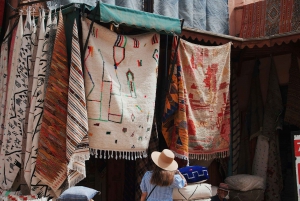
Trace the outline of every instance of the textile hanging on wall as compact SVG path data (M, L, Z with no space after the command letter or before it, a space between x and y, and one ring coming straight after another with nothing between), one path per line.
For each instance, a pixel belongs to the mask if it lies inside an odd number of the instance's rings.
M280 117L283 111L283 106L280 88L279 83L278 76L274 60L271 58L272 59L271 63L271 67L269 76L269 80L267 96L264 112L262 135L267 136L265 137L272 138L274 134L274 133L277 129L277 127L279 124Z
M45 30L45 25L44 21L45 15L44 10L42 10L41 23L39 31L38 45L35 63L34 62L33 75L33 80L32 87L31 91L32 93L29 100L30 100L30 105L28 117L27 135L26 144L26 148L24 164L24 173L25 181L30 188L31 184L30 180L31 176L31 167L32 163L31 159L32 143L33 136L34 136L32 131L33 127L34 115L34 110L36 102L37 92L38 75L40 68L40 58L42 53L44 40Z
M37 152L40 133L41 123L43 115L44 100L45 94L45 76L46 72L50 67L47 62L47 58L52 54L49 50L50 37L54 37L50 33L50 29L56 29L56 20L52 24L51 15L48 15L47 21L47 25L46 30L43 28L40 29L38 49L35 65L33 85L32 86L32 94L30 111L29 116L29 121L27 133L28 136L27 141L25 159L25 166L24 164L25 172L24 176L27 183L30 188L32 194L36 194L40 196L44 196L48 197L54 195L54 193L49 186L44 183L35 175L35 171ZM41 21L41 27L45 27L44 24L44 20Z
M281 198L280 194L283 188L283 181L281 167L280 155L279 150L278 134L275 130L273 137L269 140L269 153L268 160L267 177L265 195L265 200L279 201L282 199Z
M16 71L15 85L13 87L13 92L11 98L10 114L9 115L8 126L5 132L7 132L7 138L5 144L5 164L4 173L5 175L2 186L3 184L4 189L10 189L21 167L21 158L23 134L24 130L23 129L25 125L25 116L27 104L28 78L31 66L31 18L30 13L28 8L26 20L24 26L24 34L22 38L21 46L20 50L20 54L18 58L18 63Z
M7 74L8 68L9 44L9 36L7 39L2 42L1 46L0 59L0 104L0 139L1 143L0 144L2 144L2 141L4 129L5 111L7 95ZM10 25L9 23L5 36L7 36L10 31Z
M232 136L232 171L233 175L237 174L238 162L239 160L240 144L241 131L240 127L240 114L238 102L237 82L236 77L236 73L234 69L232 69L231 74L231 80L230 87L232 110L232 123L231 128L232 128L231 132Z
M252 166L252 174L255 175L262 177L264 179L264 183L266 184L267 176L268 160L269 152L269 139L266 137L262 135L259 135L257 139L257 143L255 149L255 153Z
M85 93L83 73L82 69L80 48L76 20L75 18L74 22L72 40L71 58L70 73L69 83L68 100L68 109L66 135L67 133L67 139L66 143L67 149L66 155L69 162L68 167L68 178L69 186L73 186L86 177L85 160L88 160L90 155L88 147L77 147L82 142L83 138L87 136L88 132L88 119L86 106ZM78 151L74 154L76 147ZM72 172L70 175L70 170Z
M166 103L166 107L163 119L163 134L169 148L174 151L178 157L185 158L209 159L228 156L229 152L230 120L229 94L230 74L230 43L224 45L211 47L196 45L180 39L178 51L177 65L176 72L172 72L173 77Z
M279 32L280 14L280 10L281 0L267 0L266 3L266 35L268 36L276 34L280 33Z
M60 187L67 177L67 173L66 142L66 133L68 88L69 70L67 60L66 40L62 14L60 11L56 37L54 45L54 50L52 56L52 60L49 73L49 79L46 91L46 94L44 102L44 110L40 133L40 138L38 144L38 152L36 162L36 170L35 174L39 179L50 187L54 191L56 195L60 194Z
M140 200L141 196L142 193L140 188L140 184L145 173L147 171L153 170L154 166L154 164L151 158L152 157L148 157L146 158L141 158L136 160L136 181L135 190L136 188L135 195L135 200L138 201ZM149 143L148 151L148 155L150 156L153 151L159 151L158 131L157 130L156 118L154 116L153 121L151 135Z
M209 31L216 33L227 34L229 34L229 22L228 5L228 1L226 0L207 0L206 3L206 30Z
M286 109L284 119L284 121L290 124L300 127L299 112L300 114L300 103L299 105L300 97L299 95L300 91L300 73L299 71L297 58L293 53L292 56L291 67L289 71L289 81L287 99Z
M182 67L179 65L177 65L172 73L172 68L170 68L170 83L169 90L166 94L165 106L163 114L162 123L162 133L167 144L169 148L174 151L176 156L180 158L188 159L188 149L189 149L187 121L185 100L184 93L184 88L183 79L181 78L182 74ZM171 61L173 61L175 56L175 51L177 43L176 39L174 39L171 56Z
M279 33L281 33L290 32L292 29L292 20L293 12L296 12L293 10L294 2L296 0L281 0L280 11L280 16L279 29Z
M88 45L88 50L85 56L85 82L89 124L89 141L92 154L98 155L98 150L100 150L100 158L108 158L112 157L117 158L134 159L142 157L146 157L146 150L148 147L151 132L155 101L160 36L155 33L150 33L132 36L119 35L99 25L95 24ZM82 21L83 41L85 42L88 34L90 22L89 20Z
M228 0L191 0L187 1L173 0L153 0L153 13L170 17L182 19L185 19L184 26L197 29L211 31L215 33L224 34L229 34L229 16L227 7L228 7Z
M251 139L255 138L262 134L263 118L263 102L260 85L260 77L259 79L260 71L259 72L260 61L256 59L252 74L251 86L249 98L247 106L247 111L245 117L243 121L242 128L240 150L239 155L240 153L238 168L238 174L252 174L252 159L250 154L251 146Z
M240 33L240 37L244 38L248 38L261 37L265 36L265 31L266 11L266 1L261 1L243 6L242 23Z
M136 10L144 10L144 0L140 1L142 0L100 0L100 2L101 2L118 6L130 8ZM47 2L48 8L53 9L59 8L60 5L65 5L69 4L74 3L86 4L92 6L96 6L96 1L92 0L53 0Z
M12 89L13 87L14 81L16 74L16 70L17 66L14 65L17 63L17 55L19 55L20 51L23 32L23 28L22 17L21 15L19 20L17 28L13 29L12 36L10 45L11 45L9 53L8 64L8 89ZM11 101L10 97L12 92L12 90L8 90L7 93L7 98L5 108L5 113L4 124L0 126L3 126L4 130L2 134L2 140L0 156L0 168L0 186L3 190L2 182L3 184L4 176L4 156L6 148L5 145L7 144L3 143L7 141L7 132L5 132L8 127L9 113L10 105ZM10 69L12 69L11 73Z

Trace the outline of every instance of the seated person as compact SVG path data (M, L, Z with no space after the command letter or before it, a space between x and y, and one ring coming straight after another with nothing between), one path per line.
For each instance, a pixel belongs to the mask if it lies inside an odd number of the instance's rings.
M227 201L229 198L229 189L228 185L224 183L220 183L217 191L217 194L211 198L211 201Z

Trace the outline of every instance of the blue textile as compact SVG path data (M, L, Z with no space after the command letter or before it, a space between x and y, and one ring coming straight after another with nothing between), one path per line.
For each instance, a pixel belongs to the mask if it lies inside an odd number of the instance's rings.
M208 171L206 167L200 166L186 166L188 167L179 168L179 170L185 178L188 184L189 183L193 183L198 182L205 181L209 179Z
M184 25L185 27L194 28L202 30L212 31L212 32L220 34L229 34L229 22L228 7L228 0L154 0L153 9L154 13L170 17L177 18L185 20Z
M144 1L140 0L100 0L100 2L101 2L113 5L125 7L137 10L144 10ZM47 4L49 8L50 9L60 8L60 5L67 5L71 3L75 3L86 4L90 6L96 6L96 0L51 0L53 1L48 1Z
M173 188L180 188L184 187L185 181L179 176L181 175L175 175L174 178L173 184L167 187L163 187L157 186L156 187L152 192L150 196L147 200L148 201L171 201L173 200L172 196L173 192ZM151 171L147 171L144 175L141 182L140 187L142 192L146 192L149 194L154 187L155 185L150 184L150 180L152 175L152 172Z
M224 34L229 34L229 25L228 20L229 22L228 5L228 1L226 0L207 0L206 12L207 20L207 31L210 31L215 33Z
M64 191L57 200L60 201L88 201L94 197L99 191L87 187L81 186L74 186Z

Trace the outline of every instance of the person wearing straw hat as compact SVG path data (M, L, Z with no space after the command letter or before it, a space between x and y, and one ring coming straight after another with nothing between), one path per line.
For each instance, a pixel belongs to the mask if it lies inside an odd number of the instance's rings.
M144 175L141 182L140 187L142 192L141 201L172 201L173 188L182 188L187 185L187 183L183 175L177 170L178 166L177 162L174 160L175 156L173 152L169 149L165 149L161 152L155 151L151 153L151 158L153 162L157 165L154 167L153 171L147 171Z
M229 189L228 185L224 183L220 183L217 191L217 194L211 198L211 201L227 201L228 198L229 200Z

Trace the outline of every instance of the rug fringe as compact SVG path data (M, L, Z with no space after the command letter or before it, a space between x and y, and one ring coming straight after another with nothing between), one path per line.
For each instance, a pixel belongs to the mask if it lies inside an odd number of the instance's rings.
M229 150L225 150L227 151L223 151L210 154L209 153L197 154L189 154L189 158L191 159L204 160L210 160L216 158L224 158L229 156Z
M147 157L147 153L145 149L145 151L122 151L106 150L102 150L90 148L90 154L95 156L95 158L106 159L114 158L115 159L135 160L139 158L145 158Z
M69 188L76 185L78 183L83 180L86 176L82 174L79 174L79 175L74 178L76 179L68 180L69 186Z

